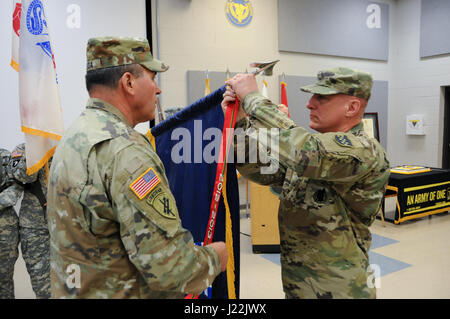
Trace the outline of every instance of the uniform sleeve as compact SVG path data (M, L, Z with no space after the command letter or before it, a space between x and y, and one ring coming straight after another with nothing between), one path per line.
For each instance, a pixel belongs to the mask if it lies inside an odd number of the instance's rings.
M16 183L12 183L10 186L3 190L0 194L0 210L2 210L6 208L11 207L15 205L22 194L23 192L23 187L20 185Z
M255 130L247 119L242 119L236 126L235 131L234 150L236 167L245 178L262 185L281 185L284 179L285 171L284 167L280 167L280 163L272 156L270 148L264 146L267 145L259 141L258 134L263 131ZM272 140L269 132L263 138L269 142Z
M175 200L168 185L162 165L155 153L148 149L144 150L137 146L131 146L121 152L117 157L111 181L111 192L112 200L117 206L121 237L130 260L136 267L148 284L151 289L159 291L170 291L188 294L199 294L211 284L220 271L220 263L217 253L209 247L201 247L194 245L191 233L182 227Z
M36 181L38 178L38 173L35 173L31 175L26 174L27 169L26 162L26 158L24 153L22 153L16 156L13 155L9 164L8 168L10 173L15 179L21 183L26 184L32 183Z
M367 173L372 164L370 160L362 161L368 155L362 143L350 133L336 133L312 134L303 128L295 126L293 122L282 112L278 110L277 106L258 93L251 93L243 100L243 108L249 114L250 123L255 122L259 124L258 131L276 129L272 135L279 134L274 139L273 147L268 145L264 146L269 149L272 157L279 162L280 168L291 169L301 176L316 179L345 182L358 178Z

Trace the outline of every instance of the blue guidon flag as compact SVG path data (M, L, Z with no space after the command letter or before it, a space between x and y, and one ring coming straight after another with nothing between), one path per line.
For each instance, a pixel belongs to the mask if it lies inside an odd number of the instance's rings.
M217 161L211 161L203 155L214 149L213 145L217 145L215 156L217 160L221 136L212 139L208 133L215 130L221 132L224 124L224 116L221 106L225 86L222 87L175 114L151 129L151 133L155 140L155 148L157 153L164 165L170 188L175 198L178 211L183 227L190 231L197 245L202 245L207 231L212 197L214 188L217 166ZM239 199L239 191L235 164L231 160L227 163L226 186L226 194L231 219L232 241L234 260L234 279L229 282L233 287L228 287L227 277L231 275L224 271L216 278L211 287L198 297L200 298L225 299L230 298L229 291L234 288L236 298L239 298L240 230ZM226 210L222 196L218 207L213 241L226 241ZM190 152L189 146L184 150L188 153L182 156L183 161L174 160L173 154L178 152L181 141L175 138L177 129L190 134L184 134L184 142L194 147L194 152Z

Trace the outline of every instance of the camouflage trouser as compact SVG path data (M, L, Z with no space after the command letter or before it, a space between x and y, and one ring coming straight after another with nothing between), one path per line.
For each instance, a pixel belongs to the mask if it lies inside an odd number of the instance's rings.
M0 211L0 299L15 299L14 290L14 283L13 279L15 263L18 257L19 229L19 220L13 208L12 207Z
M13 278L14 274L14 267L19 254L18 249L18 245L20 241L22 255L31 280L32 288L38 299L50 298L50 276L49 253L49 233L47 229L42 227L42 216L36 216L22 212L19 225L19 219L12 207L0 212L0 299L15 299ZM39 219L40 223L35 225L37 228L28 227L30 224L30 219Z
M29 194L25 193L19 213L21 251L30 277L33 290L38 299L45 299L51 297L50 284L50 238L46 219L43 211L40 206L39 202L30 200Z
M286 256L285 259L281 267L283 287L286 299L376 299L376 288L368 286L368 275L372 275L365 266L353 267L340 267L336 267L330 263L325 263L317 265L298 262L286 262ZM324 255L323 260L327 261ZM314 271L317 269L320 273ZM344 275L348 276L347 279Z
M45 229L39 229L20 227L20 236L21 250L24 261L25 261L27 270L30 276L32 287L35 294L38 299L47 299L51 297L50 288L50 279L49 246L49 232Z

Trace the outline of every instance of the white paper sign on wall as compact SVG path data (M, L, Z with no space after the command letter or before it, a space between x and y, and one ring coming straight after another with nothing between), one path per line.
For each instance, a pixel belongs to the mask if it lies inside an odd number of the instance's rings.
M407 115L406 131L407 135L425 135L424 128L424 115L418 114L410 114L412 115Z

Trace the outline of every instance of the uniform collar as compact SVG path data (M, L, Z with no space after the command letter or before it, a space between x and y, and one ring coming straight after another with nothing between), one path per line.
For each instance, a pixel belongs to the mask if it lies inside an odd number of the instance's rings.
M350 130L351 132L355 132L355 133L359 131L363 131L364 130L364 126L362 120L360 123L356 125L351 129Z
M132 127L131 123L130 123L122 113L121 111L120 111L115 107L111 104L101 99L97 98L89 98L87 105L87 108L92 108L101 109L114 115L119 118L119 120L123 122L129 126Z

